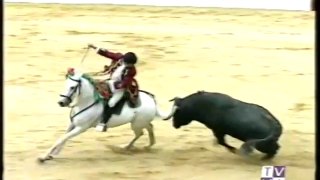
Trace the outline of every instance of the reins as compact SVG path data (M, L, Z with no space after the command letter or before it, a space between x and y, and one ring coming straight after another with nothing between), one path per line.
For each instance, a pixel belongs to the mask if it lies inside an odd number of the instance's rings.
M70 121L73 122L73 118L80 114L81 113L87 110L92 107L99 102L99 100L95 100L92 104L87 107L83 109L77 113L73 115L71 115L73 111L74 107L73 105L71 108L70 113L69 118L70 116Z
M69 117L71 122L73 121L73 118L87 110L92 107L100 101L103 100L99 95L99 94L95 88L94 89L94 97L95 101L90 105L76 113L77 114L72 115L72 113L74 109L75 106L70 106L71 110L70 111ZM89 81L90 84L94 86L93 81L88 75L84 74L83 74L82 78L83 78ZM81 80L79 80L79 84L81 84ZM81 87L81 85L77 86L80 88ZM71 80L75 80L73 79L69 77ZM80 94L80 90L79 88L79 96Z

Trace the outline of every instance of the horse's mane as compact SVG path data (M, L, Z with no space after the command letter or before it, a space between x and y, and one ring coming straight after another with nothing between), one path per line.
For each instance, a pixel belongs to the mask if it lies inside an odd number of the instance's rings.
M94 79L89 75L85 73L81 76L84 78L89 81L92 85L95 85L95 81L97 80Z
M96 80L89 75L84 73L83 75L82 73L82 78L83 78L89 81L90 84L94 86L94 99L100 101L104 101L103 97L100 95L96 88Z

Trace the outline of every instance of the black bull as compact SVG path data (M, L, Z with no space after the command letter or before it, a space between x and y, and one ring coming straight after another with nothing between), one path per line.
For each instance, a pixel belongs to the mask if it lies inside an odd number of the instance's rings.
M270 159L274 157L280 147L278 140L282 133L282 125L268 110L263 107L256 104L248 103L238 100L224 94L200 91L183 98L177 97L169 101L175 101L171 113L163 120L167 120L173 117L173 126L178 129L182 126L187 125L193 120L195 120L203 124L207 127L211 129L219 144L226 147L229 150L234 153L236 152L236 148L227 144L225 141L225 135L229 135L232 137L245 142L240 149L240 153L243 155L248 155L254 148L261 152L267 154L262 159Z

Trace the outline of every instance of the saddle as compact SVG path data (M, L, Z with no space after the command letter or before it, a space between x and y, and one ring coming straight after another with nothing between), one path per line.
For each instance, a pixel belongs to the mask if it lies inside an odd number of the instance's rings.
M120 101L124 100L124 101L129 103L129 106L133 108L138 106L139 91L139 87L137 81L134 79L132 83L125 91L125 93L123 97ZM96 89L99 93L104 99L107 103L112 96L113 95L109 86L106 80L95 80L94 84Z

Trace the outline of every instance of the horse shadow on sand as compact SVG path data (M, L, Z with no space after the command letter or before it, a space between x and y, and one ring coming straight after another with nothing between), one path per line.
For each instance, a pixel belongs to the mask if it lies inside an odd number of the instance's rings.
M190 147L174 149L166 149L162 147L156 148L158 147L147 148L149 147L137 147L135 146L130 149L126 149L124 146L114 145L106 145L103 150L94 150L94 154L90 155L90 152L84 153L79 153L83 155L69 157L58 157L54 160L57 164L62 163L67 163L74 162L78 163L85 162L112 162L113 164L118 162L122 165L124 161L135 161L143 159L145 161L160 161L168 166L172 166L181 165L189 163L196 164L212 164L215 168L228 167L236 165L238 166L255 167L260 167L266 165L279 164L278 159L269 160L262 161L258 158L261 158L261 154L257 153L253 153L249 156L243 157L239 154L234 154L227 152L222 148L212 147L214 148L200 147Z

